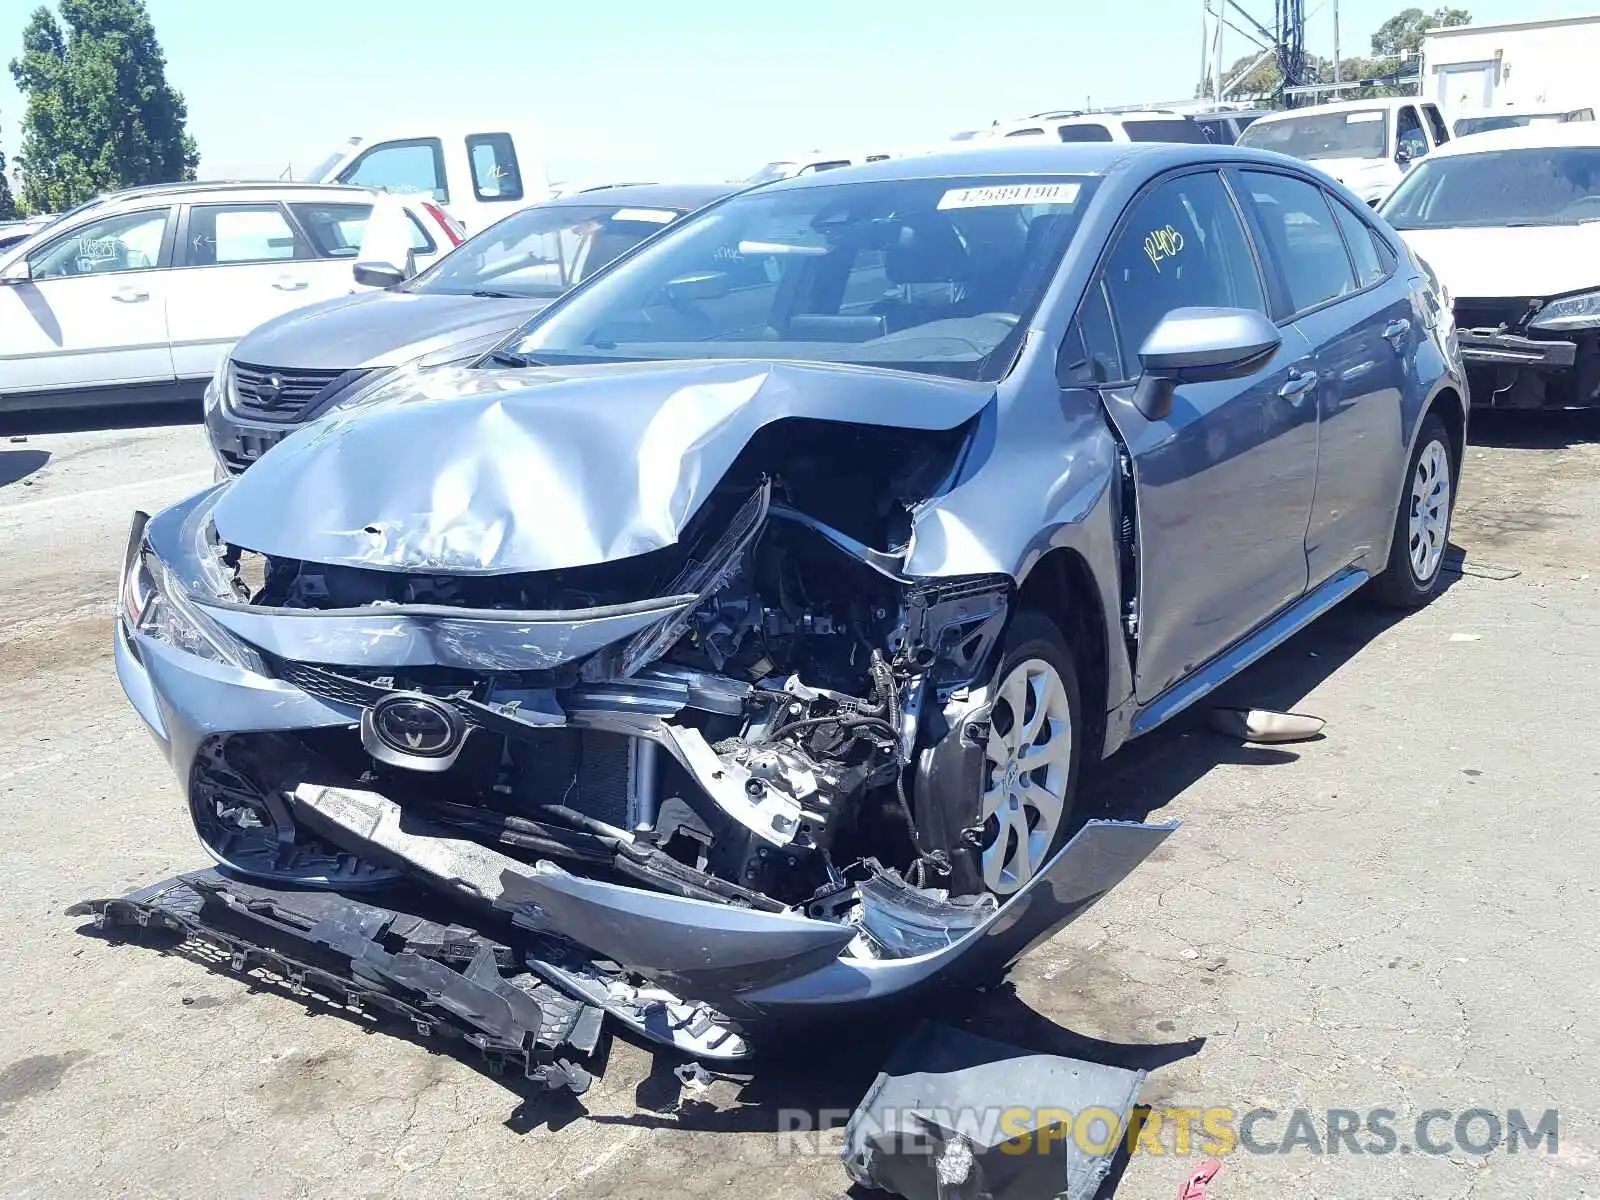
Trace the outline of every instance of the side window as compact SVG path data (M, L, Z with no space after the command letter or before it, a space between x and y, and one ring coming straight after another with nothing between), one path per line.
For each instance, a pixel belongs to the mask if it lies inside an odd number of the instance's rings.
M1436 105L1429 103L1422 106L1433 135L1434 145L1442 145L1450 140L1450 134L1440 111Z
M1399 110L1397 121L1397 148L1400 154L1411 159L1419 158L1427 154L1429 145L1414 107L1407 104Z
M190 210L184 261L187 266L237 265L271 262L312 257L311 250L295 232L282 208L276 204L237 204L233 205L195 205Z
M1335 199L1330 202L1335 218L1343 234L1354 264L1357 286L1364 288L1383 279L1388 272L1380 258L1374 234L1370 227L1343 203Z
M324 258L353 258L357 256L372 208L370 204L291 202L290 209L311 240L316 256Z
M167 208L119 214L83 225L28 256L29 271L34 280L150 269L158 265L169 212Z
M408 211L408 215L411 233L410 248L414 253L432 253L437 249L437 245L416 214Z
M1043 132L1043 128L1033 127L1015 130L1004 135L1008 138L1034 136L1042 136Z
M1255 215L1285 284L1293 312L1300 313L1356 289L1351 262L1322 188L1292 176L1246 170L1241 173Z
M520 200L524 195L512 139L507 133L470 134L465 140L471 168L474 194L479 201L491 202Z
M1103 275L1122 358L1122 378L1138 375L1137 355L1149 334L1166 313L1180 307L1233 307L1267 311L1263 291L1246 232L1230 195L1218 174L1209 171L1166 180L1136 202L1107 257Z
M380 143L368 149L340 174L339 182L360 186L378 188L401 194L427 193L441 203L448 203L449 197L445 176L442 148L438 139L427 138Z
M1105 125L1097 123L1061 125L1057 129L1058 137L1063 143L1102 143L1114 140L1110 131Z
M1064 386L1079 386L1118 382L1124 377L1124 371L1103 280L1091 284L1069 333L1058 362L1058 380Z

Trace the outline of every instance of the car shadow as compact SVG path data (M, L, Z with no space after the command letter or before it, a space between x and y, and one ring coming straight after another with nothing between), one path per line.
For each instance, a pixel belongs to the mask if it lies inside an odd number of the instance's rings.
M199 424L203 415L202 404L196 400L157 404L127 404L0 413L0 436L24 436Z
M18 450L0 449L0 487L4 487L25 479L46 465L51 457L50 452L43 450L31 449Z
M1406 617L1405 613L1378 606L1359 595L1330 612L1173 720L1131 743L1086 774L1080 801L1084 817L1140 821L1159 811L1221 763L1270 766L1294 762L1301 754L1297 744L1256 745L1210 730L1209 713L1215 707L1257 708L1283 712L1296 711L1310 693L1384 632ZM1445 558L1443 589L1453 587L1470 567L1459 547L1451 546Z
M1515 449L1562 449L1574 446L1600 442L1600 408L1565 410L1528 410L1494 409L1474 410L1469 421L1469 444L1476 446Z

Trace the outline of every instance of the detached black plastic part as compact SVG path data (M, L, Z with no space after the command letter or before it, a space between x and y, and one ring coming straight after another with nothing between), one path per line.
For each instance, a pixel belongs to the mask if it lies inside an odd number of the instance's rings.
M604 1014L600 1008L571 997L531 975L502 976L502 969L518 971L515 953L473 931L324 891L264 888L207 870L182 875L117 899L90 900L71 906L67 915L93 917L103 926L167 929L222 951L235 973L265 966L299 992L318 992L358 1013L371 1009L410 1021L419 1036L457 1037L479 1049L496 1069L514 1068L546 1088L582 1094L592 1081L588 1070L559 1053L591 1054L599 1042Z
M1146 1073L1022 1050L924 1021L895 1053L851 1117L844 1133L845 1168L857 1182L914 1200L1033 1200L1040 1197L1091 1200L1110 1169ZM1070 1119L1093 1108L1108 1110L1119 1118L1117 1128L1091 1134L1090 1145L1111 1141L1104 1155L1083 1150Z

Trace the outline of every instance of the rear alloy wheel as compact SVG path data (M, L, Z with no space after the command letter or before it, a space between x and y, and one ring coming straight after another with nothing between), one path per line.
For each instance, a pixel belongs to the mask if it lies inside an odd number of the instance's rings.
M983 882L990 891L1003 898L1021 889L1065 842L1071 821L1079 758L1081 701L1073 662L1054 626L1036 614L1024 612L1016 618L1010 640L1013 646L1001 664L985 752L985 784L980 811L982 822L981 857Z
M1394 608L1416 608L1428 602L1442 588L1444 556L1448 545L1454 495L1453 484L1454 465L1448 436L1440 419L1431 413L1423 422L1411 463L1397 518L1390 558L1385 570L1374 583L1376 598Z

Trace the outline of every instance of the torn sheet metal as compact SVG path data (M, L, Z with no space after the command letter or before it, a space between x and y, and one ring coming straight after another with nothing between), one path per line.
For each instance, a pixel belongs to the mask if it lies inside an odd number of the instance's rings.
M516 951L469 929L324 891L263 888L208 870L182 875L117 899L89 900L68 908L68 915L92 915L104 926L168 929L221 950L232 969L240 974L263 966L299 993L314 992L358 1016L371 1008L409 1021L420 1036L456 1036L479 1049L497 1067L514 1066L527 1078L552 1089L587 1090L591 1077L582 1065L560 1055L591 1055L602 1030L602 1008L575 998L521 967Z
M925 1021L893 1055L845 1126L843 1156L847 1171L857 1182L913 1200L1032 1200L1042 1197L1088 1200L1096 1194L1125 1138L1128 1119L1146 1073L1052 1055L1032 1053ZM1104 1115L1094 1128L1079 1130L1074 1119L1092 1110ZM1088 1153L1083 1144L1105 1151Z
M262 553L330 565L474 575L545 571L622 559L671 545L751 438L766 425L792 416L931 431L953 429L991 403L994 386L840 366L731 360L527 371L453 368L426 373L388 399L337 412L291 436L223 493L211 514L222 540Z

